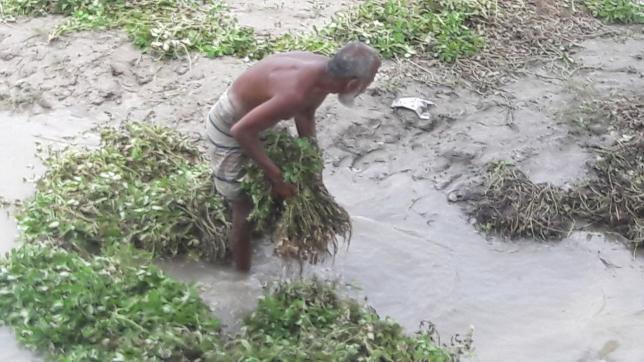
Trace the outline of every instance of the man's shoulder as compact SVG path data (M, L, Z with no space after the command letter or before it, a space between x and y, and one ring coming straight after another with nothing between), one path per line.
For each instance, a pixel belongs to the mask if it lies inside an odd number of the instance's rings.
M328 61L329 58L323 55L318 54L310 52L302 51L293 51L289 52L277 53L270 57L283 58L291 58L301 60L313 60Z

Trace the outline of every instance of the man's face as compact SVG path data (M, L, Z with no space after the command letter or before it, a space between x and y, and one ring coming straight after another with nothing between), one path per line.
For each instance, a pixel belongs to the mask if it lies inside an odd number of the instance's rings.
M355 103L355 98L364 92L367 88L373 81L380 66L380 62L375 63L370 76L365 80L353 80L354 84L347 84L348 91L343 93L338 94L338 98L339 102L345 106L349 107L353 107Z
M352 92L350 93L342 93L338 94L338 98L339 102L345 106L350 108L354 106L355 102L355 98L360 94L356 92Z
M373 78L370 78L370 80L365 82L366 81L356 81L357 83L348 86L348 92L338 94L338 98L339 102L345 106L349 107L353 107L355 103L355 98L356 98L365 91L368 86L372 82Z

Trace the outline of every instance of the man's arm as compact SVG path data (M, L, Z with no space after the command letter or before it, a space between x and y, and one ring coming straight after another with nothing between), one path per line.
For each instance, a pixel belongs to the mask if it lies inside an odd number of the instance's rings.
M230 133L239 144L244 152L263 170L269 179L278 190L284 190L285 186L281 171L277 165L268 157L259 139L259 133L273 126L281 120L290 116L297 101L295 97L280 96L273 98L250 111L244 117L231 127Z
M314 143L316 140L316 136L315 113L315 109L310 109L305 111L297 113L294 118L297 130L299 137L306 138L310 138Z
M296 114L294 118L295 120L297 130L299 137L303 138L307 138L315 147L319 147L317 140L316 134L315 113L316 108L312 108L309 110ZM316 180L322 184L322 173L320 173L316 176Z

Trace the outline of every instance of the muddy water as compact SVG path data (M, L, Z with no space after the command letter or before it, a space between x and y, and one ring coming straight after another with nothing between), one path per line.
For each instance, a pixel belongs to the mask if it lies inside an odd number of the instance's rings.
M428 184L413 183L405 176L395 176L376 189L367 183L352 182L353 175L348 171L326 178L331 190L352 213L354 225L354 237L348 252L338 256L334 265L319 266L315 273L338 278L362 288L360 292L383 315L392 316L411 331L424 319L433 320L444 337L464 332L474 325L476 353L472 360L490 361L643 361L644 357L641 340L644 335L644 290L632 287L644 283L644 262L637 260L620 244L607 240L599 234L577 233L560 243L508 242L487 241L472 229L458 207L448 204L443 194L436 191ZM166 270L184 280L199 281L205 297L227 324L234 321L252 309L254 298L260 295L262 282L294 274L285 271L277 260L270 258L269 246L262 244L256 248L255 265L250 276L241 276L225 268L186 263L166 265Z

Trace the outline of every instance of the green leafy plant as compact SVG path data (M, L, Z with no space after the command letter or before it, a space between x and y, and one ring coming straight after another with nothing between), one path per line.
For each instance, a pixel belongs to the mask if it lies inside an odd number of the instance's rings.
M351 229L351 220L346 210L339 206L323 185L321 178L323 163L320 150L307 139L291 137L287 131L267 132L265 146L269 157L281 168L285 181L297 186L297 195L283 202L276 200L272 197L270 186L262 170L254 162L247 165L247 174L241 188L253 199L254 208L250 216L260 231L267 232L272 231L277 253L285 256L289 256L315 263L329 255L335 255L338 249L339 237L346 242L350 239Z
M590 10L594 16L612 23L644 23L644 3L637 0L585 0L585 4Z
M241 335L229 343L227 350L231 360L242 361L416 361L438 362L455 360L458 354L441 347L437 341L436 335L429 329L419 332L413 336L405 335L400 325L388 319L382 319L372 310L352 300L339 297L334 284L317 280L276 284L259 303L257 309L245 320Z
M484 45L484 40L465 25L465 16L461 13L453 11L438 14L433 25L436 43L433 49L439 59L446 62L453 62L459 58L472 55L478 52Z
M223 257L227 249L227 212L221 199L214 192L210 168L192 140L169 128L138 123L128 123L119 128L103 128L101 146L96 149L70 149L51 153L45 163L50 168L38 183L35 197L27 202L18 216L19 225L26 240L45 239L80 250L93 252L115 243L129 243L151 252L156 256L173 256L181 253L210 259Z
M300 50L313 50L328 55L335 49L351 40L360 40L372 46L380 52L383 57L388 58L418 54L434 54L443 61L452 62L458 58L472 55L485 45L483 38L467 27L466 22L469 17L480 14L487 8L481 3L474 1L450 2L410 0L368 0L345 12L338 13L328 25L311 34L303 35L287 34L268 43L269 51Z
M192 51L199 51L211 57L227 55L247 56L255 50L256 44L252 29L240 26L234 17L230 16L228 9L222 1L216 0L199 1L195 0L136 0L132 1L112 0L1 0L5 14L14 15L32 15L61 14L71 16L68 20L56 27L50 34L50 40L72 31L112 28L123 28L138 47L164 56L175 57L185 55Z
M470 348L471 338L449 347L439 345L437 334L429 325L413 336L405 335L401 327L390 319L382 319L369 307L339 296L334 284L317 280L280 283L268 290L255 311L244 321L241 335L223 339L219 331L219 324L193 287L170 279L150 263L150 256L126 246L111 247L104 255L84 258L73 252L48 244L25 244L0 260L0 323L11 326L20 342L56 361L327 361L453 361Z
M112 256L99 256L83 259L77 254L48 244L34 245L27 244L10 252L8 257L0 261L0 322L14 328L18 340L28 347L45 353L55 361L183 361L212 360L219 351L219 322L212 316L194 288L168 278L145 258L139 260L140 252L124 249Z
M190 51L197 50L208 56L215 57L229 55L246 56L255 48L255 41L252 28L240 27L235 18L228 14L228 9L223 2L216 0L210 0L203 2L191 0L167 0L163 1L149 0L139 0L128 4L119 11L119 22L126 30L137 46L145 49L149 48L161 54L177 56L186 54Z
M98 0L2 0L1 2L5 13L19 15L42 16L50 14L72 15L75 11L89 8L98 3Z
M221 0L209 0L202 2L194 0L147 0L125 1L95 0L1 0L6 14L26 15L62 14L72 17L51 32L50 39L72 31L112 28L124 28L136 46L166 56L183 56L192 51L199 51L208 56L214 57L226 55L260 58L272 53L295 50L304 50L322 54L332 54L338 47L351 40L361 40L379 50L384 57L409 56L419 53L434 54L443 61L452 62L458 58L472 55L485 45L483 39L467 26L469 17L485 15L489 9L486 2L471 0L447 1L397 0L367 0L348 11L337 14L327 26L307 34L287 34L274 38L257 39L252 29L240 26Z

